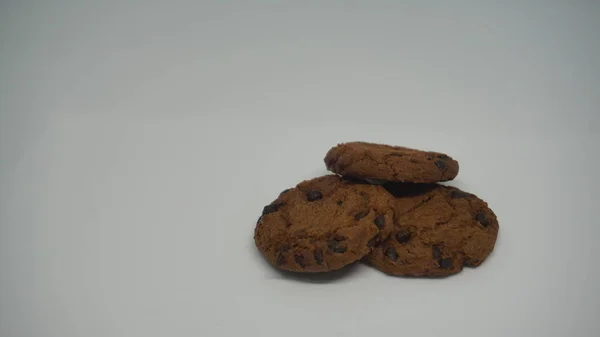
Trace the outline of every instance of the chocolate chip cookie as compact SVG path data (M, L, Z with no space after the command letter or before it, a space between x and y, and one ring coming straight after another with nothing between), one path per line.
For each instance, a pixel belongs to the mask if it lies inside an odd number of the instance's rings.
M294 188L283 191L272 203L264 207L262 214L257 223L254 236L256 246L270 263L283 270L302 272L321 272L339 269L360 259L372 251L373 247L388 237L393 227L393 198L383 187L359 183L347 180L335 175L330 175L302 182Z
M395 214L394 229L389 238L375 248L364 260L384 273L406 276L420 276L435 277L451 275L460 272L464 266L475 267L481 264L493 250L499 230L497 217L484 201L474 195L455 188L434 184L387 184L386 189L396 197L394 203Z
M458 162L446 154L435 152L429 152L403 147L361 142L351 142L338 145L329 150L324 160L327 167L330 171L346 176L378 181L425 183L431 183L452 180L457 176L459 169Z

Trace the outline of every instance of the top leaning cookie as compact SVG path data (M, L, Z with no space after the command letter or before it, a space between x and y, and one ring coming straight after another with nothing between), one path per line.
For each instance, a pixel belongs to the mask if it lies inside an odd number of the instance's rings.
M458 161L443 153L423 151L404 147L362 142L349 142L340 144L330 149L324 159L328 170L344 176L380 181L426 183L431 183L452 180L457 176L459 169Z

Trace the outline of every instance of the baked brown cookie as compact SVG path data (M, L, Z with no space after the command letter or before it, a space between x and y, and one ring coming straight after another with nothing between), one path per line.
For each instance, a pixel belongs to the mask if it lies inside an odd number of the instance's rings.
M361 142L350 142L337 145L329 150L324 160L328 170L342 175L378 181L425 183L431 183L452 180L457 176L459 169L459 163L447 155L442 153L424 151L403 147Z
M283 270L302 272L321 272L339 269L360 259L372 251L373 247L388 237L393 226L393 198L383 187L359 183L347 180L335 175L329 175L299 183L296 187L282 192L278 198L264 208L262 214L257 223L254 236L256 246L270 263Z
M422 276L435 277L451 275L460 272L464 266L474 267L480 265L493 250L499 230L497 217L484 201L474 195L455 188L434 184L425 185L413 184L393 184L385 186L396 198L394 202L395 215L393 231L389 238L379 245L364 260L384 273L406 276Z

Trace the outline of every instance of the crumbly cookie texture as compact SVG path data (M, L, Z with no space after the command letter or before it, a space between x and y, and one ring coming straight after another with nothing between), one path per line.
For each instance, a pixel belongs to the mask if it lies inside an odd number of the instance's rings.
M329 150L324 160L326 165L329 170L344 176L348 176L375 181L430 183L452 180L457 176L459 169L458 161L443 153L423 151L404 147L362 142L349 142L337 145Z
M300 272L322 272L339 269L360 259L372 251L374 247L389 236L393 226L393 198L383 187L350 181L335 175L330 175L302 182L294 188L283 191L271 204L265 206L256 226L254 237L256 245L267 260L276 267L284 270Z
M394 228L389 238L379 245L363 260L383 272L395 275L437 277L446 276L460 272L464 266L477 267L493 252L499 229L497 217L484 201L474 195L455 188L434 184L388 184L385 188L396 197L394 203L395 215Z

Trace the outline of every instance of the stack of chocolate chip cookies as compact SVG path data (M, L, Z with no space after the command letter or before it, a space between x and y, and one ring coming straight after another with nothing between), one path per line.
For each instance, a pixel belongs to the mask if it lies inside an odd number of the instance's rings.
M385 273L404 276L439 277L458 273L466 266L475 267L481 264L493 250L499 229L497 217L484 201L474 195L455 188L438 184L455 178L459 170L458 162L446 154L416 150L402 147L360 142L351 142L338 145L329 150L325 158L326 167L335 174L300 182L296 187L284 191L270 204L265 206L255 228L254 239L259 250L272 265L283 270L298 272L325 272L340 269L347 265L361 260Z

